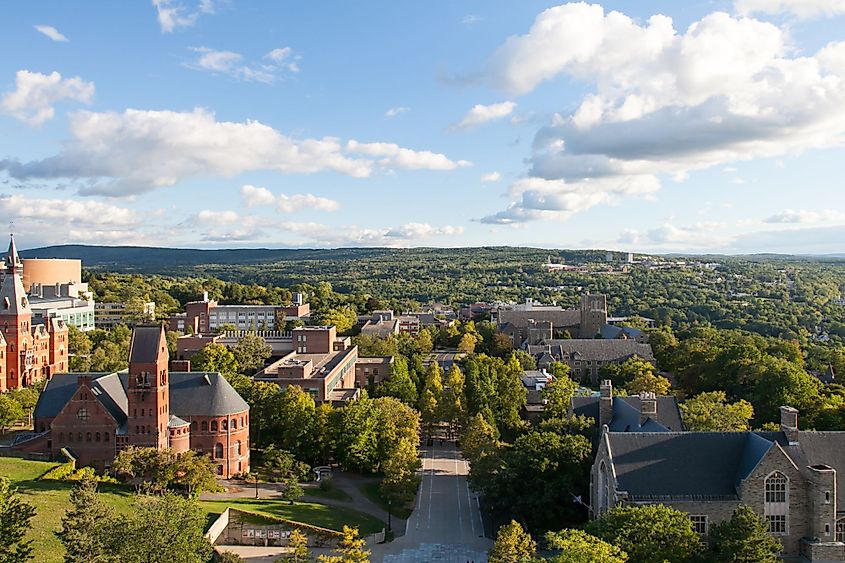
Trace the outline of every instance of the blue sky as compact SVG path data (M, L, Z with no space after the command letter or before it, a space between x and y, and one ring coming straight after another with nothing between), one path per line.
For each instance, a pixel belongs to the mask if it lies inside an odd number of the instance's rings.
M131 2L21 2L5 4L0 63L0 215L10 221L23 247L65 243L126 244L191 247L299 247L520 245L664 252L843 252L845 209L840 163L845 155L845 0L719 0L696 2L618 1L599 4L525 1L307 3L224 0L139 0Z

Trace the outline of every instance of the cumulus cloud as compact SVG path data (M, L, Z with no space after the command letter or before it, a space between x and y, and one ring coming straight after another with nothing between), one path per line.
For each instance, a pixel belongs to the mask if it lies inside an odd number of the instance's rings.
M189 112L128 110L122 113L78 111L71 115L69 127L72 139L59 154L40 160L24 163L11 160L0 160L0 169L18 180L63 178L88 181L80 190L81 195L127 196L173 185L184 179L205 176L231 177L248 171L269 170L285 173L314 173L328 170L360 178L371 176L374 166L418 169L449 170L463 165L464 161L453 162L444 155L425 151L414 151L386 143L360 144L352 141L345 147L337 138L295 139L257 121L235 122L217 121L212 113L200 108ZM367 156L381 156L377 161Z
M35 25L34 27L36 30L52 40L56 42L68 42L68 38L58 31L55 27L47 25Z
M92 200L28 198L20 195L0 194L0 210L4 217L9 217L19 223L29 220L33 220L56 224L70 223L75 225L94 226L124 225L129 226L136 225L139 221L139 216L136 211L128 208L116 206Z
M429 151L418 151L401 147L396 144L379 142L371 143L361 143L355 140L349 140L346 145L346 152L360 154L372 157L380 158L379 162L386 167L394 166L407 169L453 170L457 168L471 166L471 162L465 160L453 161L442 154Z
M642 175L623 178L608 178L588 179L578 182L569 182L562 180L548 180L536 177L530 177L519 180L511 185L507 194L512 200L509 206L503 211L481 218L479 222L491 224L516 224L541 219L565 219L600 204L613 204L628 196L648 197L659 189L659 182L655 176Z
M194 25L199 17L204 14L212 14L215 10L215 4L214 0L200 0L198 3L191 5L175 0L152 0L152 4L156 10L158 22L163 33L170 33L180 27L189 27Z
M487 105L479 104L473 106L460 122L452 126L453 129L460 130L469 129L488 122L503 118L511 114L517 105L513 102L508 101L500 103Z
M830 210L815 211L786 209L782 212L773 215L763 219L763 222L775 224L812 224L836 222L840 222L845 223L845 212Z
M389 118L393 118L398 116L411 110L410 108L402 106L396 106L398 107L393 107L389 109L385 112L385 117Z
M629 245L656 247L667 249L711 248L720 248L729 244L732 238L721 233L725 225L715 222L700 222L692 225L680 226L669 223L665 223L655 228L642 232L631 229L623 231L617 242Z
M281 213L292 213L304 209L313 209L323 211L337 211L341 205L335 200L310 194L295 194L291 195L281 194L277 197L268 188L244 184L241 188L241 195L244 206L248 208L257 207L275 206Z
M241 54L236 52L216 50L206 47L193 47L189 49L196 54L196 58L185 65L196 70L211 72L215 74L224 74L240 80L270 84L283 76L285 72L297 73L300 69L298 63L299 57L292 54L292 50L288 47L274 49L265 55L262 62L247 62Z
M562 75L593 85L595 90L583 97L575 111L558 114L535 135L528 174L546 179L580 182L587 178L596 179L670 175L682 179L691 171L759 157L773 157L841 143L845 135L845 43L833 43L811 56L795 56L787 32L774 24L718 12L707 15L683 31L676 31L670 18L657 14L641 24L619 12L607 12L600 6L582 3L557 6L541 12L526 34L509 38L490 56L484 74L493 85L512 94L522 94Z
M261 206L272 205L276 202L276 197L270 190L264 187L258 187L251 185L243 185L241 188L241 196L244 206L248 208Z
M494 172L488 173L481 176L481 181L486 183L493 182L498 182L501 178L501 174L495 171Z
M16 73L16 89L5 94L0 102L0 110L32 125L40 125L55 116L54 104L64 100L72 100L88 104L92 102L95 90L94 82L86 82L79 77L63 78L57 71L47 75L26 70L21 70Z
M830 17L845 14L845 0L735 0L734 7L737 12L744 15L756 13L767 14L789 14L800 19L808 19L820 17Z

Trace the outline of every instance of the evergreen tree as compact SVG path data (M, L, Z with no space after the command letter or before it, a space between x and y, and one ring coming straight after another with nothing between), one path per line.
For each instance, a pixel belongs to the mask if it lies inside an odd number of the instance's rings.
M16 490L11 488L9 480L4 477L0 477L0 563L23 563L32 559L32 541L24 539L31 527L31 520L35 515L34 507L21 499Z
M517 521L513 520L508 524L498 529L497 538L488 558L489 563L527 563L531 561L536 552L536 543Z
M760 516L747 506L741 505L735 509L730 520L712 526L711 533L714 543L714 551L718 561L728 563L774 563L779 560L778 554L783 548L781 542L769 534L766 524Z
M110 550L107 527L114 524L114 512L102 502L97 493L97 481L92 478L85 478L73 489L70 495L71 506L66 512L62 520L62 529L57 534L66 551L64 563L106 563L113 560Z

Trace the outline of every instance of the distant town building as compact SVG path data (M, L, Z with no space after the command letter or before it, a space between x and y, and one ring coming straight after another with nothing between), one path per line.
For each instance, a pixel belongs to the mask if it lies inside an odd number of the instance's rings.
M372 312L369 319L366 319L360 330L361 335L377 337L378 338L385 338L399 333L400 324L398 319L394 317L393 311L389 310L378 310Z
M44 324L51 319L62 319L67 325L75 327L82 331L95 330L95 309L96 305L92 294L88 289L87 283L65 283L50 285L43 285L39 283L33 283L30 288L29 296L34 324Z
M121 324L132 326L151 322L155 320L155 302L150 302L140 303L140 310L134 310L130 307L128 312L126 303L110 302L105 303L97 302L94 307L95 313L95 324L97 329L110 330Z
M0 287L0 392L23 387L51 378L55 374L68 370L68 330L66 322L60 318L46 318L39 324L34 323L33 312L21 278L22 264L19 258L14 239L11 237L7 254L3 260L3 281Z
M798 431L798 410L782 406L780 431L728 432L603 432L591 471L591 516L596 519L616 505L632 506L661 503L688 513L697 532L707 539L713 526L730 518L733 510L741 504L749 506L765 520L770 534L779 538L784 545L783 558L807 561L845 561L845 502L840 494L845 463L845 432Z
M581 296L579 308L573 309L565 309L559 306L539 304L530 299L526 299L525 303L499 308L496 312L497 329L511 337L514 347L521 347L529 338L530 329L551 330L553 336L542 336L538 332L529 343L538 343L537 338L547 339L553 337L555 332L567 331L573 338L592 338L597 335L608 320L606 296L601 294L586 294Z
M394 356L378 356L376 357L359 357L355 365L355 385L359 388L365 388L369 385L377 385L390 377L394 360Z
M63 448L69 451L81 465L92 466L100 470L108 468L119 451L129 446L167 448L180 452L190 449L210 456L217 468L218 477L227 478L250 471L249 406L219 373L187 372L170 372L165 331L161 326L139 326L134 329L130 346L128 370L115 373L66 373L53 376L41 394L34 413L34 433L13 444L13 449L34 453L45 453L56 459Z
M294 303L288 306L264 305L220 305L215 301L209 299L206 291L202 300L186 303L186 315L181 325L184 332L190 330L194 333L205 334L211 332L216 332L227 326L233 327L239 330L273 330L284 328L278 325L280 321L301 320L310 316L310 304L302 302L303 295L299 294L294 294ZM179 318L170 321L171 329L174 323L179 326Z

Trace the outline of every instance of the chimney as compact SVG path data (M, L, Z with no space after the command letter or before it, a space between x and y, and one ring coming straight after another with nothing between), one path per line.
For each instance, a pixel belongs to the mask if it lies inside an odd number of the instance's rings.
M640 425L644 424L647 419L656 417L657 413L657 398L655 393L651 392L643 392L639 394L640 404Z
M793 432L798 430L798 410L789 406L781 406L780 409L781 418L780 427L781 431L786 432L793 431Z
M209 291L204 291L203 294L203 302L207 302L209 301L208 292Z
M612 383L610 379L606 379L601 381L599 404L599 421L597 421L599 426L609 425L613 417L613 402Z

